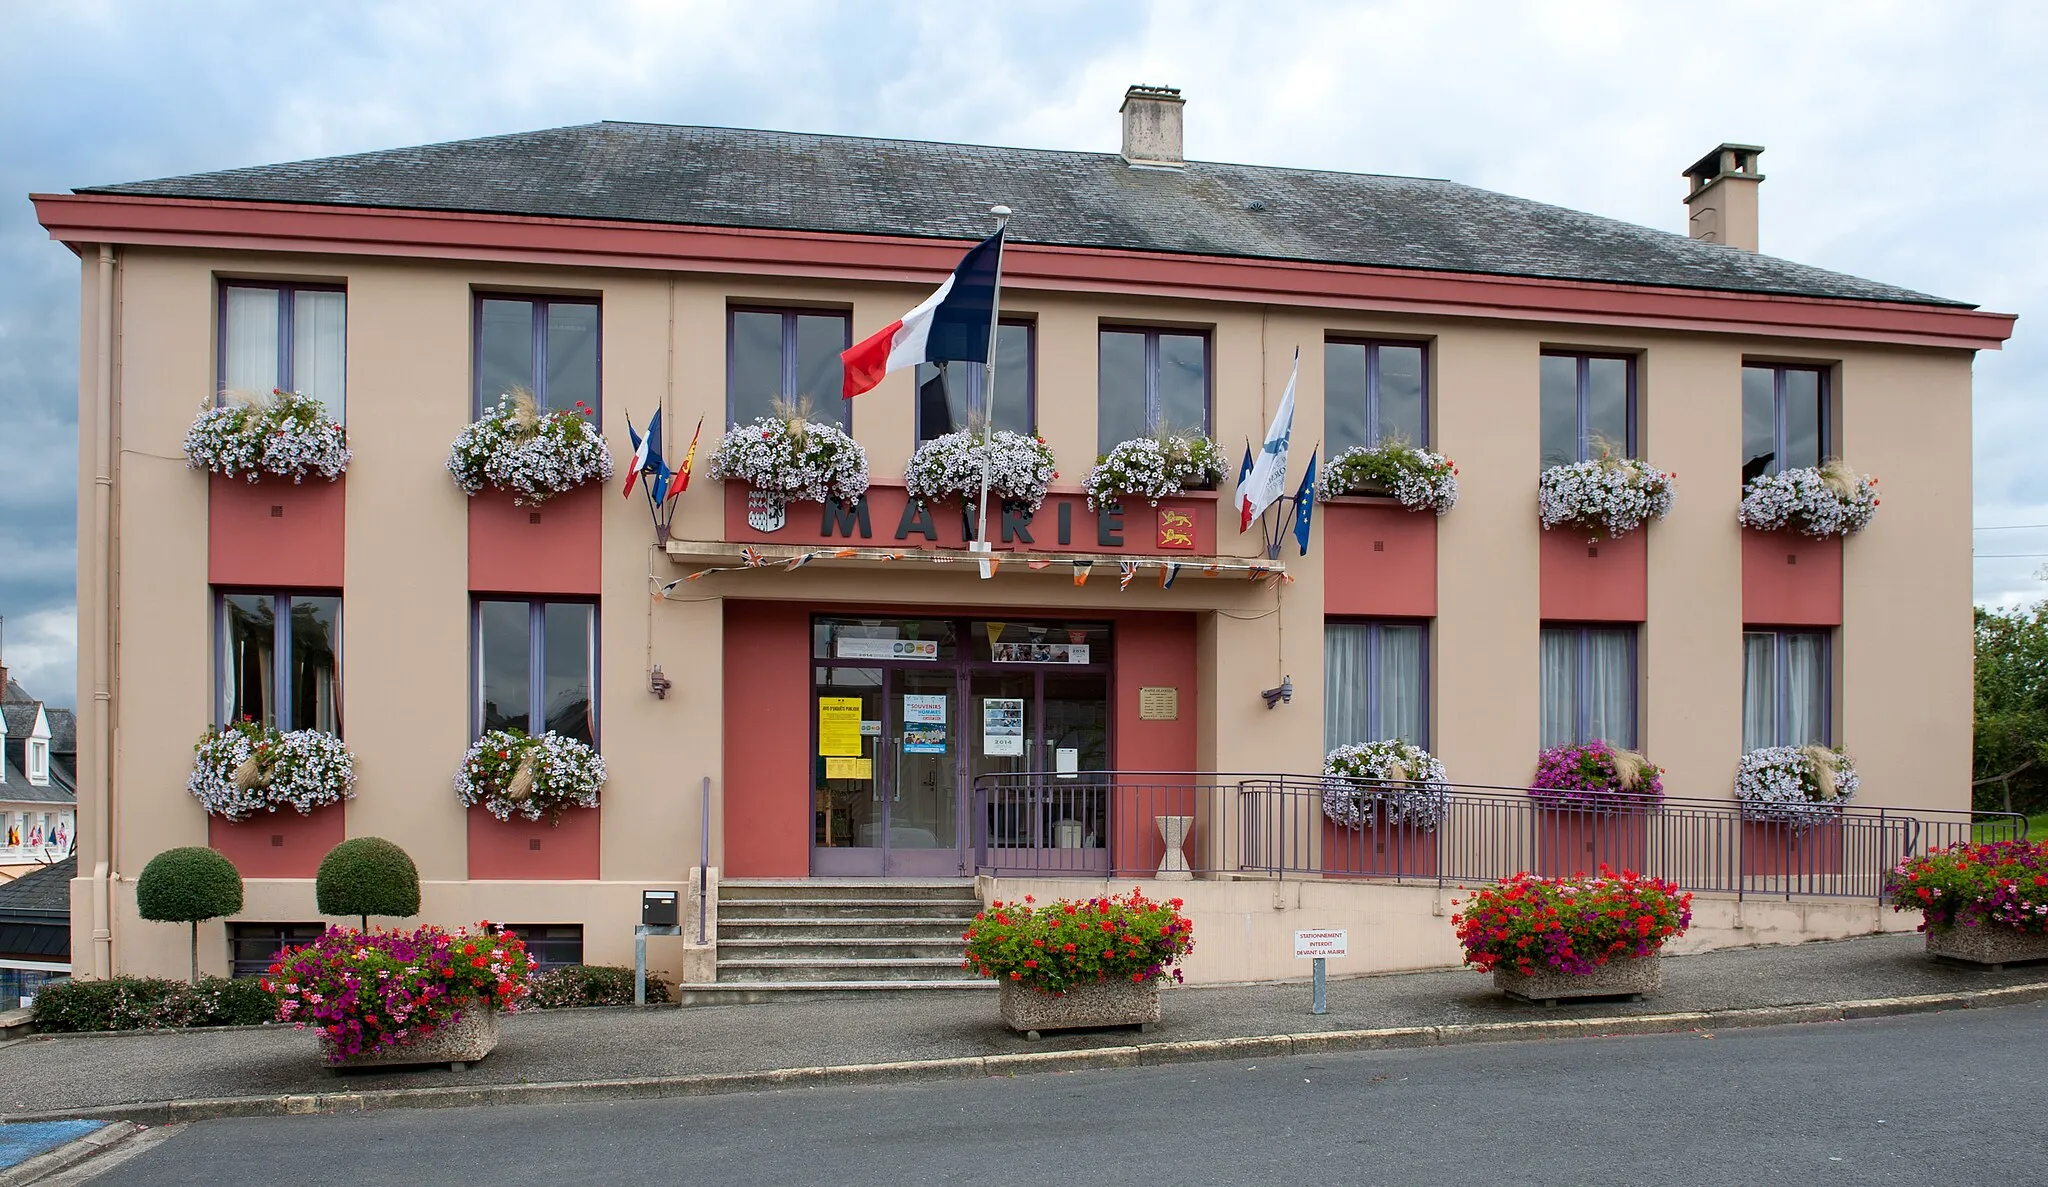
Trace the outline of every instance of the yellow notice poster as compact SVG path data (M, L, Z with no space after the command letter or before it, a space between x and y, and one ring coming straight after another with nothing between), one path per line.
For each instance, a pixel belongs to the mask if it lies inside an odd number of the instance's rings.
M863 743L860 729L862 717L862 699L857 697L821 697L817 698L818 712L818 752L820 756L845 756L858 757L863 754Z
M832 780L856 780L867 781L873 779L872 758L826 757L826 778Z

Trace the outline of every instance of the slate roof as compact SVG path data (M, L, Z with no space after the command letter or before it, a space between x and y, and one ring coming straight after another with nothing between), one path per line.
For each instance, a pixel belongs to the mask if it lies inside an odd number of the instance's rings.
M52 707L45 704L44 710L51 733L50 746L53 756L75 756L77 751L76 716L72 710Z
M75 855L0 886L0 916L28 913L57 913L68 917L70 896L69 882L76 876L77 859Z
M605 122L440 144L82 189L81 193L337 205L919 237L978 238L990 229L986 209L999 202L1013 207L1012 237L1030 243L1943 305L1960 303L1667 232L1441 180L1191 161L1184 170L1132 169L1116 155L688 126Z
M6 760L6 782L0 785L0 803L15 804L59 804L67 806L76 804L76 786L68 772L60 771L55 761L51 763L51 779L45 786L32 786L20 763L10 753Z

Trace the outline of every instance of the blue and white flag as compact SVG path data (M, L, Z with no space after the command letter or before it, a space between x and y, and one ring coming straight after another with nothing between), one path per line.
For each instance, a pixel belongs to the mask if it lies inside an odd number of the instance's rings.
M1312 449L1311 457L1294 501L1294 534L1297 541L1300 554L1305 557L1308 550L1316 492L1315 487L1318 449Z
M1284 494L1300 354L1297 347L1286 390L1248 478L1241 482L1238 492L1238 507L1241 517L1240 532L1247 531L1252 522Z

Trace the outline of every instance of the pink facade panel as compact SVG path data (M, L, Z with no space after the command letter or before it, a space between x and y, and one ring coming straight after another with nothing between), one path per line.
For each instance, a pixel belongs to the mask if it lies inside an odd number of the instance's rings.
M593 483L537 505L514 505L510 495L488 490L469 499L469 587L472 591L548 595L597 596L601 581L601 514L605 485Z
M237 823L210 816L208 822L208 845L227 856L244 878L312 878L326 853L346 838L345 804L333 804L303 815L289 808L256 815Z
M467 816L468 878L476 880L594 880L600 878L600 808L592 809L575 808L565 811L557 824L529 821L516 815L510 821L500 822L483 807L471 807Z
M813 779L808 728L812 690L810 608L800 604L730 601L725 604L723 721L725 766L722 796L725 877L803 877L809 874Z
M1437 516L1428 512L1412 512L1387 499L1342 498L1320 508L1324 526L1325 614L1336 616L1409 617L1434 618L1437 612Z
M307 588L337 588L343 585L345 554L345 478L331 481L315 478L299 483L268 477L255 483L214 474L209 476L208 521L208 581L214 585Z
M1218 499L1214 492L1196 492L1162 501L1156 509L1140 499L1091 512L1083 493L1054 492L1033 515L990 506L987 531L999 550L1124 554L1214 556L1216 551ZM749 522L749 489L741 482L724 483L725 540L733 542L902 549L964 549L975 525L956 500L916 506L902 485L874 485L860 506L850 511L804 501L784 507L782 526L765 532Z
M1742 607L1744 624L1783 626L1839 626L1843 618L1843 540L1838 537L1817 539L1793 532L1759 532L1745 529L1742 534Z
M1196 622L1192 614L1132 613L1115 616L1114 672L1112 677L1113 765L1119 770L1137 772L1191 772L1197 768L1198 699ZM1118 790L1110 831L1117 849L1110 859L1118 869L1156 869L1163 854L1163 843L1154 818L1161 815L1195 816L1195 793L1190 776L1169 774L1150 779L1139 777L1136 786ZM1172 720L1145 719L1140 711L1141 688L1169 686L1178 690L1177 717ZM1182 849L1192 856L1208 839L1191 833Z
M1332 877L1435 877L1438 865L1438 839L1435 831L1419 829L1407 824L1379 823L1367 828L1350 828L1325 819L1322 826L1322 873Z
M1604 815L1598 813L1539 809L1535 814L1537 873L1552 877L1598 874L1603 866L1615 872L1629 871L1642 872L1649 868L1649 817L1639 813Z
M1540 616L1544 621L1641 622L1647 619L1648 581L1646 528L1619 537L1589 542L1583 532L1561 528L1542 532L1540 556Z

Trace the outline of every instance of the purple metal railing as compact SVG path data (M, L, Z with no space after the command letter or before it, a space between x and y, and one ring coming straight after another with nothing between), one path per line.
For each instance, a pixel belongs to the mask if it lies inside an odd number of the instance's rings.
M1909 855L1960 842L2024 837L2025 818L2009 813L1850 807L1796 824L1747 818L1733 801L1668 798L1639 810L1612 812L1546 806L1522 788L1464 784L1418 801L1414 785L1391 782L1352 785L1379 808L1363 826L1349 828L1326 817L1322 776L1157 772L1033 773L981 776L973 787L971 828L976 869L989 874L1118 878L1154 876L1168 853L1161 824L1186 834L1180 848L1192 874L1233 877L1371 879L1440 885L1497 881L1522 870L1554 875L1628 869L1665 878L1690 891L1773 896L1881 897L1889 870ZM1407 807L1407 819L1389 820L1389 804Z

